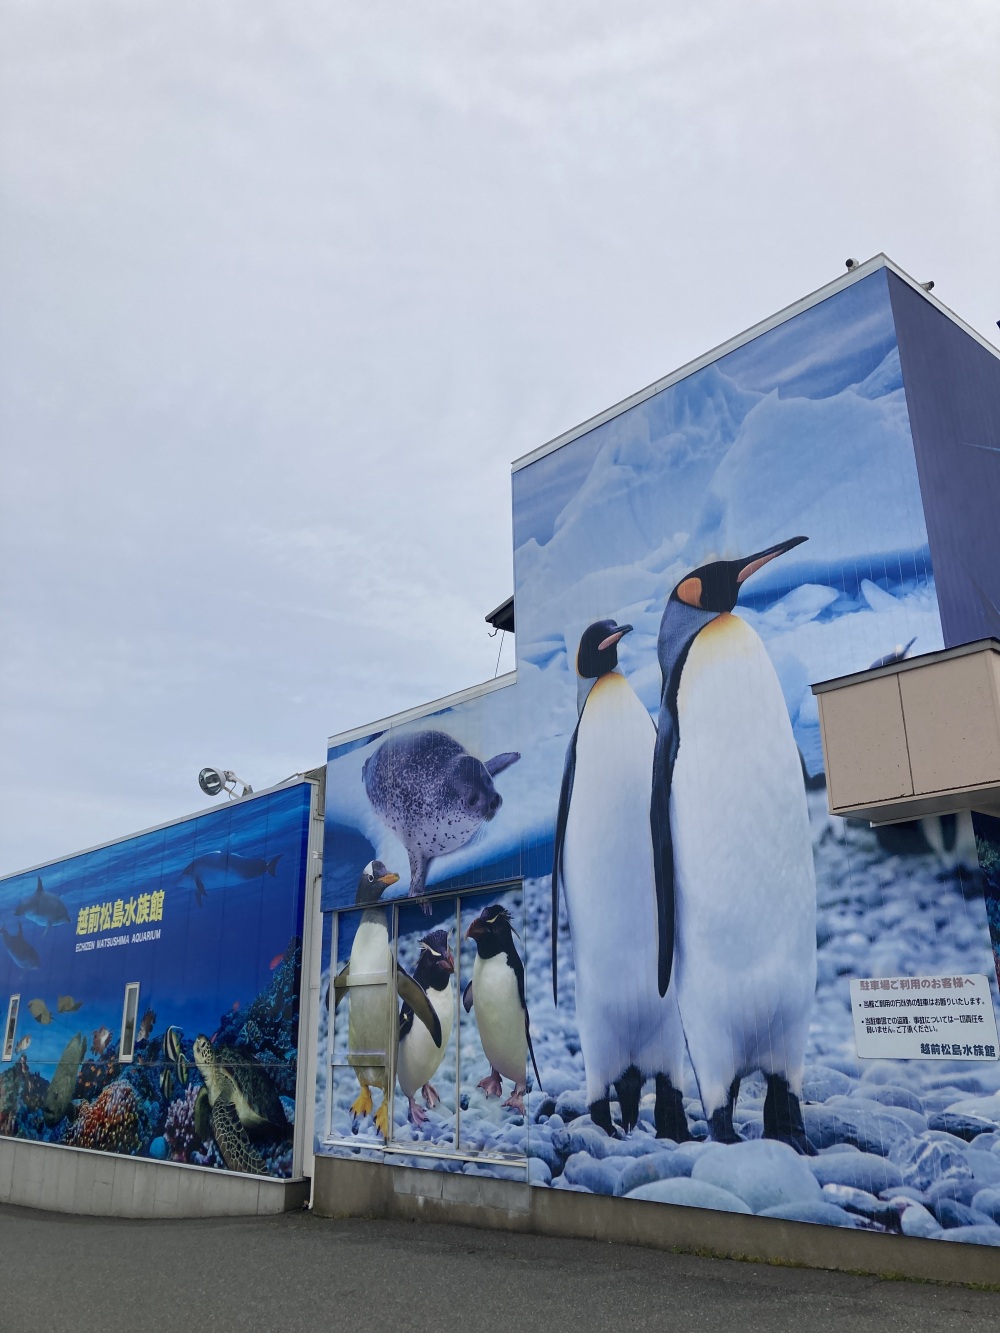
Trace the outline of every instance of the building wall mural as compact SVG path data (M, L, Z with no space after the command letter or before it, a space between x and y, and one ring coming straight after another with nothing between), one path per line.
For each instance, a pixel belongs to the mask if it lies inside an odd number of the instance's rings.
M0 1074L0 1134L262 1175L291 1176L299 1034L298 1020L306 851L313 783L297 783L0 881L0 1019L8 1022ZM138 984L128 1006L125 988Z
M809 683L944 646L885 271L878 271L514 473L517 682L331 748L328 767L324 979L317 1151L370 1156L443 1170L525 1177L535 1185L907 1234L1000 1243L1000 1114L996 971L969 817L873 830L828 816L817 713ZM895 1058L905 1039L922 1058Z

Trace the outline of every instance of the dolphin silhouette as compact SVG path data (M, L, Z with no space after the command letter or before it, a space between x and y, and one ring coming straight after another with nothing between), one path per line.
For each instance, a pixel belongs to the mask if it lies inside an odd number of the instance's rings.
M0 936L11 958L24 970L37 969L40 965L40 959L36 950L24 936L23 931L23 923L19 921L17 934L12 934L5 926L0 926Z
M15 917L25 917L36 924L47 928L59 924L69 924L70 918L64 902L57 896L44 890L42 881L39 875L36 890L17 904L14 909Z

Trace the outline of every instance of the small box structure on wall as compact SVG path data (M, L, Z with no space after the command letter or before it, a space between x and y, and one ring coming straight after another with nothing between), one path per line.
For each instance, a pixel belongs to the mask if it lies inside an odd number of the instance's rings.
M993 350L882 255L513 466L516 672L496 682L330 739L327 774L322 997L316 1119L317 1183L327 1162L350 1159L525 1181L536 1187L905 1235L1000 1244L1000 1061L996 1060L997 947L979 864L1000 882L1000 843L981 825L979 854L967 812L882 828L829 814L818 704L809 683L868 670L894 658L938 652L991 634L1000 595L996 421L1000 416L1000 358Z
M300 1002L311 830L321 787L314 779L298 781L0 880L0 1000L5 1004L6 1024L0 1082L0 1136L278 1179L301 1176L308 1147L295 1106L311 1102L302 1092Z

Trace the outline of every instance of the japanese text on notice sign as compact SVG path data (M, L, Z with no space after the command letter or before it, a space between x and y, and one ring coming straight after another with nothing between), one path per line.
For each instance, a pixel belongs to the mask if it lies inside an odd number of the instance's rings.
M997 1060L998 1040L992 997L986 975L950 975L942 976L850 980L850 990L857 1051L859 1058Z

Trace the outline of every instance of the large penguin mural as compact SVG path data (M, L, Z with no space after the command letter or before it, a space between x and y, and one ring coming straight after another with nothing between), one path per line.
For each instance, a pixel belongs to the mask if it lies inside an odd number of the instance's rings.
M656 731L650 715L618 668L617 645L633 627L605 619L589 626L580 640L577 661L579 719L568 748L558 808L552 878L552 972L554 997L558 999L557 960L559 888L564 890L575 962L577 1017L586 1076L586 1093L592 1119L609 1134L615 1134L608 1092L614 1087L626 1133L637 1125L643 1082L655 1078L654 1120L657 1136L682 1141L690 1138L680 1094L685 1045L673 990L663 996L657 992L656 896L648 808Z
M816 913L813 859L801 764L780 685L760 638L744 620L732 614L743 583L762 567L807 539L797 536L741 559L716 561L691 571L673 590L662 617L657 645L662 684L650 814L658 911L658 990L675 990L689 1052L713 1138L726 1144L738 1141L732 1118L741 1078L758 1069L765 1075L764 1134L810 1154L800 1106L803 1063L816 977Z

